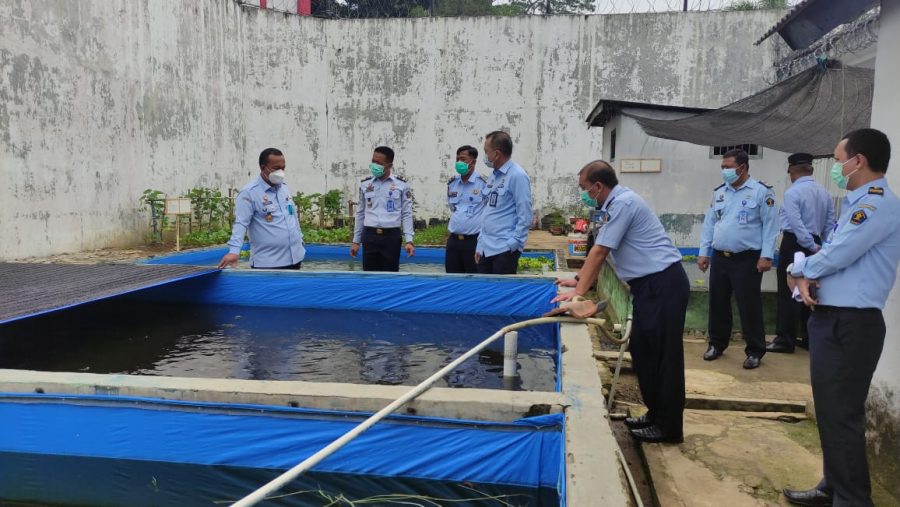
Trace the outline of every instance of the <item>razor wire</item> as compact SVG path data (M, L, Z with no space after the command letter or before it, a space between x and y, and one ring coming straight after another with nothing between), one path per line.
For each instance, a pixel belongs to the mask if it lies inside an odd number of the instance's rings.
M696 12L726 10L756 10L776 8L788 8L799 0L235 0L242 5L297 15L302 13L301 2L306 2L311 16L333 19L348 19L414 17L495 16L589 14L623 14L681 12Z
M851 22L838 26L815 43L807 48L794 51L775 63L776 75L776 80L781 81L818 64L826 60L840 60L844 57L860 53L875 45L878 41L879 25L881 10L879 5L868 11Z

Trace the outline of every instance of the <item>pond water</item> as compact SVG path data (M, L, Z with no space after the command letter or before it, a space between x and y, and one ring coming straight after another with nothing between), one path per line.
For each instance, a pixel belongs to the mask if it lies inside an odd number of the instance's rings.
M503 326L518 319L508 317L450 314L297 309L270 307L165 303L111 299L0 325L0 368L55 371L266 380L294 380L396 385L416 385ZM555 391L557 366L556 327L542 325L519 332L519 390ZM504 388L502 339L463 364L435 386L494 388Z
M279 475L282 471L228 466L210 466L163 462L53 455L0 452L0 506L14 500L16 506L46 506L55 505L106 506L110 505L187 507L194 506L228 505ZM357 505L472 505L497 506L512 505L525 507L560 506L559 496L554 489L442 481L350 474L311 472L295 480L278 493L279 498L267 500L261 505L284 506L349 506L354 501L363 501ZM396 502L378 502L375 496L390 495Z

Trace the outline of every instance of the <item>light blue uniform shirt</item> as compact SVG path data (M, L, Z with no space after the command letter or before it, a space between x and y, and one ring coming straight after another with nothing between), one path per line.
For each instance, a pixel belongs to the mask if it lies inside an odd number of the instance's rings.
M484 190L487 186L487 179L473 171L466 182L460 175L453 176L448 183L447 194L448 203L451 213L449 224L449 232L453 234L474 235L480 233L482 216L487 199L487 194Z
M487 203L482 216L482 227L475 250L483 256L488 257L515 250L523 252L532 220L532 201L529 177L522 167L510 159L502 166L493 170L485 190L488 194Z
M784 202L779 211L781 230L793 233L801 247L814 251L818 248L813 238L814 234L824 241L834 225L834 206L831 197L825 189L810 176L801 176L784 192Z
M359 203L357 207L355 227L352 241L360 244L364 227L387 228L401 228L405 242L413 242L413 211L411 190L405 180L391 174L382 180L370 177L361 181L359 189Z
M611 192L604 203L600 212L604 225L600 228L595 244L609 248L617 274L622 280L627 281L663 271L673 264L682 260L679 250L675 247L658 218L641 197L630 189L618 184Z
M761 257L773 259L778 228L774 194L771 187L749 178L737 189L726 183L714 189L712 202L706 214L702 230L699 256L710 257L712 249L736 253L751 250L761 250Z
M235 218L232 235L228 243L230 253L239 254L244 241L245 232L249 235L251 247L251 266L264 268L285 267L301 262L306 255L296 207L288 187L284 184L271 186L260 176L244 187L237 196L235 203Z
M887 186L886 179L882 178L871 182L847 194L843 200L842 213L829 240L825 242L819 252L793 265L791 274L817 280L822 284L817 293L819 304L839 307L872 308L882 309L895 281L898 263L900 259L900 200Z

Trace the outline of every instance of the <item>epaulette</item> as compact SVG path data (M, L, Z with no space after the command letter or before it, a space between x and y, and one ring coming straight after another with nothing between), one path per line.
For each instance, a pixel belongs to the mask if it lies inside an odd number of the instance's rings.
M761 185L768 189L772 189L773 187L773 186L768 184L764 181L762 180L758 180Z
M373 179L373 176L369 176L369 177L362 179L361 182L363 182Z
M718 190L724 187L725 185L725 183L723 183L718 186L714 188L714 191Z
M488 180L484 175L480 174L478 174L478 176L483 182L487 183L488 181Z
M447 184L450 185L455 179L456 181L457 176L453 176L448 180Z
M883 187L879 187L873 186L868 189L867 195L868 194L884 196L884 191Z
M395 175L395 178L405 183L407 181L405 177L397 175Z

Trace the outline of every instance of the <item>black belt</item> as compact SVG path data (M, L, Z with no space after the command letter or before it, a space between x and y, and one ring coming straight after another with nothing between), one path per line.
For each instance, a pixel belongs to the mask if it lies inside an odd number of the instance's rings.
M760 250L747 250L739 252L735 252L718 250L714 250L714 254L724 257L729 258L741 258L753 256L759 259L761 252Z
M874 312L881 313L881 310L877 308L868 308L846 307L841 307L826 305L817 305L813 308L816 312L831 313L838 313L842 312L851 313L870 313Z
M468 239L476 239L478 238L478 234L471 235L467 235L454 233L450 233L452 237L456 237L458 240L462 241Z
M364 229L374 233L378 235L381 235L401 230L399 227L391 228L382 228L368 227L364 227Z

